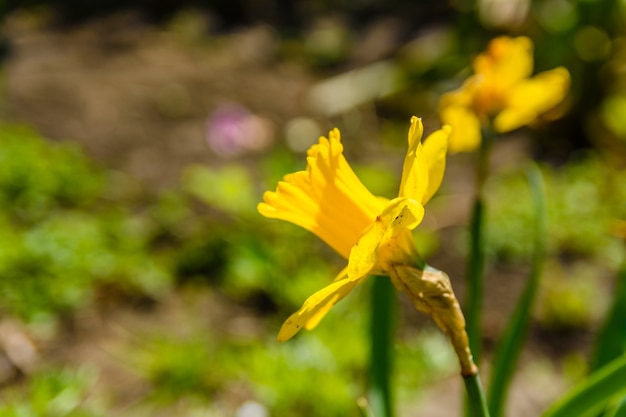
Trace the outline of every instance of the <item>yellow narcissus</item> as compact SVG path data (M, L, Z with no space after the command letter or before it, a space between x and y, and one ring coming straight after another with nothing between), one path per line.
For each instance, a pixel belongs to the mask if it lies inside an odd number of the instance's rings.
M304 228L315 234L348 260L348 265L340 273L334 281L308 298L300 309L283 324L277 339L283 341L290 339L302 328L313 329L333 306L369 275L390 275L396 287L406 291L411 285L402 285L401 278L395 271L397 265L420 267L411 231L421 223L424 215L424 206L439 188L443 177L450 127L446 126L433 132L422 145L423 124L419 118L413 116L408 136L408 149L404 163L398 196L391 200L374 196L361 182L350 167L344 156L339 130L335 129L307 151L307 170L286 175L274 191L267 191L257 209L264 216L288 221Z
M563 66L531 76L533 71L533 45L531 39L524 37L500 37L492 40L488 46L487 50L476 57L473 63L474 73L458 90L442 95L439 106L439 114L442 122L451 126L453 130L449 147L450 152L472 151L478 147L481 141L481 128L487 126L499 133L508 132L533 122L542 114L553 108L563 100L569 88L570 82L569 72Z

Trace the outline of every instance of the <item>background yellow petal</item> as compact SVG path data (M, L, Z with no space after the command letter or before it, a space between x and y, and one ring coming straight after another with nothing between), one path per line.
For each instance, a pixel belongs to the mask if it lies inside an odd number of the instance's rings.
M473 62L474 72L477 74L482 74L488 80L490 84L495 84L503 87L512 85L530 76L533 70L533 46L532 41L526 37L509 38L511 37L499 37L492 40L489 44L486 51L477 56Z
M331 308L339 301L343 298L357 285L362 281L363 277L357 279L344 279L334 282L315 293L306 300L301 308L287 319L282 326L277 337L278 341L283 342L288 340L294 336L300 329L305 328L310 329L314 328Z
M494 129L499 132L507 132L528 124L535 120L538 116L554 107L562 101L569 90L570 82L570 76L568 71L563 66L555 69L537 74L535 77L518 83L510 92L506 108L498 115L494 121Z
M452 153L461 152L469 152L474 150L480 145L481 139L481 124L476 114L467 108L458 106L444 107L440 112L440 117L442 124L451 126L451 130L448 147L448 151Z
M459 89L443 94L440 99L439 104L439 108L440 110L444 108L453 106L470 107L472 106L473 98L483 76L472 76L467 79Z

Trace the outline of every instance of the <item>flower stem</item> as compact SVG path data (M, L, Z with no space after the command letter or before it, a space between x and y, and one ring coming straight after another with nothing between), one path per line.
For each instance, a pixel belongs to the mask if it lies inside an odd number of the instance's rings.
M370 370L371 386L369 394L369 398L373 412L376 417L393 417L393 406L391 384L391 379L393 359L394 319L395 314L394 307L394 297L395 291L388 277L375 276L373 280L371 304L372 304L369 333L370 339Z
M489 417L489 412L484 392L479 374L475 372L475 374L463 377L466 389L468 400L468 407L470 411L470 416L475 417Z
M475 175L475 197L472 211L470 229L470 247L467 277L467 284L466 304L467 312L466 321L470 347L476 363L480 362L482 351L481 334L481 321L483 301L483 280L485 260L484 241L484 220L485 216L484 195L484 186L489 172L489 156L493 133L484 128L482 141L477 157Z
M471 350L477 363L479 362L482 354L481 337L482 332L481 327L481 319L482 311L484 286L483 282L484 260L483 230L484 206L481 197L477 195L473 207L470 230L470 253L468 266L466 303L467 313L467 324L466 326Z
M477 156L475 171L475 194L471 217L468 267L466 279L466 291L465 304L467 313L466 318L466 329L470 347L475 363L479 364L482 354L482 328L481 324L482 318L484 283L485 256L484 233L485 208L484 201L484 187L489 173L489 154L494 135L490 129L484 128L482 134L482 141ZM477 400L481 405L485 401L479 381L475 382L482 395L480 398L471 398L476 393L468 388L468 394L465 402L464 413L465 417L487 415L483 409L477 410ZM483 414L476 414L480 410Z

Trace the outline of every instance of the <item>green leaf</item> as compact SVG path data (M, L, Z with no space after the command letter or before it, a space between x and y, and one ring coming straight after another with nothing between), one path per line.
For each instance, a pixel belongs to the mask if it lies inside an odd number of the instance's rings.
M626 417L626 395L619 400L609 409L605 415L607 417Z
M624 324L626 323L626 263L617 278L616 286L614 294L613 304L607 316L606 320L597 337L594 355L591 368L593 370L597 369L626 352L626 328Z
M508 388L518 360L526 334L531 315L531 311L536 295L545 254L546 241L546 214L544 185L541 172L534 163L529 166L527 173L533 199L533 229L534 239L531 269L525 288L505 329L495 354L488 395L489 409L492 417L500 417L505 404Z
M562 399L540 416L542 417L578 417L591 416L602 410L610 400L616 396L626 394L626 355L614 360L589 376L585 380L575 387Z
M595 352L592 361L591 370L596 370L626 352L626 330L624 326L626 322L626 263L618 275L617 279L613 304L600 331L596 340ZM615 406L604 413L605 417L626 417L626 396L620 400L618 400Z

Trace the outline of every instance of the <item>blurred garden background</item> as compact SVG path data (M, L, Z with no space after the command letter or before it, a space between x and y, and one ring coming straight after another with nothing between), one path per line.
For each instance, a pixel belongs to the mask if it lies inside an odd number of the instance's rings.
M440 127L436 105L442 93L455 89L471 72L471 61L495 35L528 36L535 42L535 71L566 65L572 75L572 88L565 102L533 126L509 133L495 144L487 193L488 206L483 369L489 369L489 357L527 277L532 243L531 223L532 203L524 170L530 159L538 162L546 181L547 255L528 339L513 384L509 417L536 416L588 372L594 339L606 316L626 253L626 2L619 0L482 0L418 1L348 0L128 1L27 0L2 6L0 41L0 415L18 417L180 416L184 417L359 416L357 400L367 394L368 283L337 305L318 328L282 345L275 340L280 325L311 294L334 278L344 261L315 236L292 225L263 218L256 211L257 201L287 173L304 169L306 149L331 128L340 127L348 159L363 182L377 195L396 196L410 116L422 116L427 133ZM463 408L457 361L443 334L399 293L393 382L399 416L458 416ZM414 236L428 263L447 272L463 300L474 154L450 154L445 179Z

